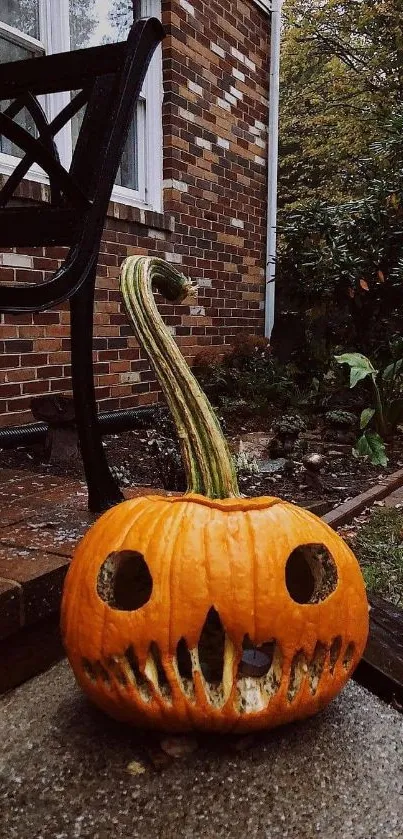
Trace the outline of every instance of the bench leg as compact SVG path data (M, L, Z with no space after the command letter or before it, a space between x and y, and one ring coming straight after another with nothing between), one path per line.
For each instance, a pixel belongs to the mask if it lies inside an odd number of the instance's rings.
M93 371L92 349L94 294L96 266L87 279L70 300L71 320L71 346L72 378L76 420L82 458L88 489L88 507L91 512L99 513L122 501L124 497L109 469L102 442L97 416Z

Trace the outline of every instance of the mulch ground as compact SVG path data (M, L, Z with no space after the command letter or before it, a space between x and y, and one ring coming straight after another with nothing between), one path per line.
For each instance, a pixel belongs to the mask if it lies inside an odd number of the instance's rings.
M323 500L327 502L330 508L364 491L389 474L403 466L403 439L397 439L393 448L388 449L389 463L385 469L352 456L351 446L330 440L324 442L319 431L308 434L306 441L307 453L319 452L324 455L324 462L319 475L309 473L297 455L289 457L284 468L277 473L268 475L262 474L240 475L241 491L250 496L273 495L304 505ZM160 487L164 485L165 465L157 456L151 443L153 431L140 429L105 437L104 442L109 463L122 487L141 486ZM53 475L73 479L83 478L81 461L78 456L67 463L46 463L43 445L0 451L0 468L23 470L43 475ZM183 486L164 487L168 489L183 489Z

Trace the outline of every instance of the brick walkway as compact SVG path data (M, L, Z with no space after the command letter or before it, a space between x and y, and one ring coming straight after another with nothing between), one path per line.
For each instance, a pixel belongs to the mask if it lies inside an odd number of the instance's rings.
M0 473L0 654L3 664L0 675L0 692L12 687L47 666L62 654L58 632L58 614L64 578L76 545L95 518L88 510L86 484L82 481L67 481L60 477L3 469ZM140 487L125 493L128 497L143 493L144 489Z
M81 482L66 483L66 479L50 476L40 476L23 471L0 470L0 638L5 638L51 615L58 607L63 580L75 545L93 519L87 509L87 496L85 484Z

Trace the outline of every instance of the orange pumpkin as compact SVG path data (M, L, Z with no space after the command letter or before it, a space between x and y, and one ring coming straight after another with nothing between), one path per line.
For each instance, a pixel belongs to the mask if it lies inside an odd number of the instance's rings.
M239 498L232 461L213 412L170 336L165 333L151 295L153 283L170 298L180 299L191 290L187 280L159 259L129 258L122 268L122 288L126 305L139 337L152 358L177 423L189 479L189 490L183 497L146 496L127 501L108 511L93 525L79 545L67 576L62 605L62 630L67 652L78 682L95 703L116 718L138 725L181 731L193 728L243 732L276 725L313 714L325 706L341 689L362 656L368 632L368 609L364 584L357 561L343 540L315 515L276 498Z

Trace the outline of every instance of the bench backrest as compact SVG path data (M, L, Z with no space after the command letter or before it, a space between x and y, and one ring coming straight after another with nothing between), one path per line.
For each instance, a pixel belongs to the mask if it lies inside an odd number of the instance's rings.
M51 280L39 286L16 287L0 286L0 311L34 310L52 305L70 296L82 281L97 256L106 213L133 113L152 54L165 34L158 19L138 20L131 28L127 41L123 42L0 65L0 99L11 102L0 116L0 133L20 148L24 154L0 192L0 247L57 245L70 245L70 251L63 269ZM39 206L15 206L13 199L18 186L34 161L49 175L50 201ZM69 172L61 164L54 138L56 133L86 105ZM49 123L37 96L69 90L74 93L65 108ZM23 107L29 112L36 126L36 137L15 121Z

